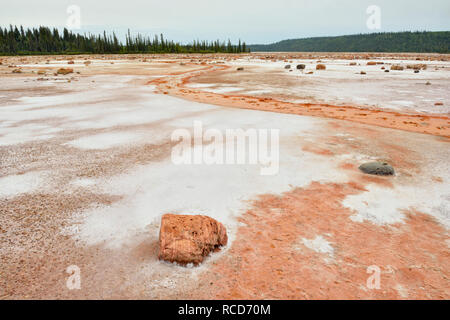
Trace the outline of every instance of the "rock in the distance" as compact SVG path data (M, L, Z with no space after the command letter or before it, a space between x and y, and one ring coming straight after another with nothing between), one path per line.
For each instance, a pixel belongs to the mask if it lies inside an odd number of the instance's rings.
M199 215L186 215L166 214L162 216L159 238L159 259L171 262L177 262L184 265L190 263L197 265L202 262L204 258L212 251L214 251L227 244L227 237L226 228L219 222L207 216Z
M316 66L316 70L326 70L326 66L323 64L317 64Z
M394 175L395 173L394 168L387 163L386 162L382 162L374 161L376 162L371 162L362 164L359 168L362 172L369 174L376 175L385 175L383 176L390 175Z

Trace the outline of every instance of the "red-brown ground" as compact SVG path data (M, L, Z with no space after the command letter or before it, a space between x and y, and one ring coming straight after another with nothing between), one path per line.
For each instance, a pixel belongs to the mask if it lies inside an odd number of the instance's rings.
M362 193L372 184L390 189L395 186L391 178L366 176L358 172L355 161L340 161L339 168L350 176L346 183L314 182L300 188L296 187L280 195L266 194L251 203L250 209L238 219L242 224L231 246L196 279L186 278L176 286L150 291L136 272L142 265L156 263L158 244L156 237L149 234L136 245L116 251L97 246L84 247L75 240L60 233L60 228L70 225L69 215L96 205L111 205L120 200L120 196L92 193L80 188L75 194L27 194L4 200L0 209L2 216L0 238L4 250L1 255L0 298L135 298L310 299L423 299L450 299L448 231L425 212L405 211L405 223L379 226L370 222L357 222L349 219L354 212L341 204L345 197ZM201 56L180 66L174 66L174 60L160 61L154 75L163 73L163 78L144 82L155 84L160 92L190 100L223 106L349 120L331 122L330 130L341 129L355 136L361 136L371 143L350 142L341 137L325 135L313 142L304 141L297 146L304 151L326 157L342 156L347 150L371 149L375 155L386 158L406 180L422 171L420 155L414 152L391 130L376 128L382 127L440 136L445 146L450 136L449 117L405 114L378 110L364 110L357 106L334 106L330 104L298 104L267 98L212 93L185 87L197 74L228 70L224 64L205 65L204 61L216 59ZM134 166L160 160L170 154L171 143L132 148L126 154L116 151L68 153L61 145L66 142L67 138L60 141L30 143L5 148L1 155L8 167L1 173L16 174L37 168L49 168L48 157L52 156L51 168L64 172L59 185L68 184L72 177L108 177L119 174ZM82 76L99 74L112 75L119 74L146 75L146 71L137 65L111 70L106 67L91 66L82 72ZM83 265L83 291L67 291L65 267L72 264ZM312 239L318 236L325 238L334 249L333 255L317 252L304 245L302 239ZM366 288L367 268L373 264L381 268L380 290ZM157 281L173 274L172 266L164 266L165 270L150 280ZM4 58L12 63L26 62L28 58ZM435 174L431 179L438 183L449 183ZM353 59L356 55L342 54L331 57ZM270 54L260 59L280 59L279 55ZM4 66L8 77L19 77ZM19 166L11 153L22 159ZM443 59L447 57L436 56L432 59ZM142 57L124 57L136 60ZM163 63L172 66L165 69ZM365 59L372 56L361 54Z

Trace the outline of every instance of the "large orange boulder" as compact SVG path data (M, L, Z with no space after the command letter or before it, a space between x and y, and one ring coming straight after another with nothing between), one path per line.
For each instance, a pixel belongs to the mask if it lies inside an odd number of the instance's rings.
M159 238L159 259L171 262L177 262L181 264L185 264L192 263L196 265L202 262L204 258L212 251L219 250L219 247L227 244L227 237L226 228L219 222L207 216L197 215L186 215L166 214L162 216Z

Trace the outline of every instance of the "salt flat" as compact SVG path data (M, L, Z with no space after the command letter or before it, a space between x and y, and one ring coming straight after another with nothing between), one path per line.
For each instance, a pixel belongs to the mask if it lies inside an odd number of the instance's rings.
M450 92L448 88L450 84L449 63L442 61L418 61L410 59L389 59L374 56L371 60L307 59L290 59L286 62L255 59L242 59L231 63L234 68L241 66L245 67L244 73L226 72L216 75L207 74L196 79L197 85L203 85L211 88L204 90L212 92L227 91L227 87L240 83L241 87L232 87L234 92L240 89L241 93L259 96L278 97L286 101L305 103L312 103L319 102L340 105L353 104L380 109L396 110L404 112L417 112L449 114L450 110L449 104L445 103L441 106L435 106L437 102L448 102L450 98ZM422 64L426 66L425 70L421 69L419 73L414 73L414 69L407 69L408 65L417 65ZM402 71L390 70L391 65L400 65L404 67ZM318 63L326 65L326 70L315 70ZM299 64L305 64L305 70L299 70L295 68ZM367 65L368 61L378 62L378 65ZM290 65L290 69L285 69L285 65ZM367 73L362 76L361 71ZM389 73L384 72L389 69Z
M227 107L185 99L162 92L158 80L174 81L204 68L201 64L181 66L176 62L163 66L157 59L147 63L147 75L135 71L143 61L94 61L88 68L76 58L75 70L80 72L48 82L28 73L13 76L2 74L0 81L4 85L0 100L0 131L1 271L0 288L13 297L110 298L230 298L235 291L246 298L280 298L307 293L319 299L322 293L314 291L319 279L353 280L339 288L326 281L332 298L343 292L353 297L376 298L396 298L407 292L414 297L447 297L446 282L448 278L448 236L450 201L450 178L448 138L334 119ZM448 90L439 90L448 85L448 65L435 61L428 63L445 67L437 72L431 67L418 75L395 74L388 95L377 69L364 66L353 68L367 70L368 78L359 86L361 75L347 74L347 61L322 61L330 67L311 76L284 70L285 61L267 62L249 57L227 62L228 70L201 74L184 87L219 94L256 94L254 90L264 90L263 96L291 95L289 99L308 94L333 105L339 97L350 103L365 98L382 108L391 109L395 101L407 112L436 112L423 101L442 99L445 103L438 113L445 116L449 101ZM205 129L280 129L279 173L267 176L260 175L260 165L217 164L177 165L171 160L172 134L178 128L192 132L194 121L201 121ZM227 228L230 240L225 249L212 255L199 267L182 267L157 260L159 222L162 215L169 212L180 214L204 214L221 221ZM367 267L374 264L397 270L385 277L386 291L376 293L361 289ZM356 169L361 163L375 160L387 161L397 169L395 177L368 177ZM72 264L78 265L88 286L77 293L65 288L65 269ZM427 79L432 82L430 91L422 93L423 98L411 96L409 84L420 86ZM418 265L422 281L412 280L405 265ZM280 273L285 273L295 281L301 275L303 285L289 286ZM36 61L20 65L25 70L50 66ZM245 73L234 72L237 65L244 65ZM58 61L49 65L58 68L65 63ZM118 65L126 65L126 71L118 69ZM316 277L304 269L314 269ZM46 88L30 92L29 88ZM315 65L311 59L308 69Z

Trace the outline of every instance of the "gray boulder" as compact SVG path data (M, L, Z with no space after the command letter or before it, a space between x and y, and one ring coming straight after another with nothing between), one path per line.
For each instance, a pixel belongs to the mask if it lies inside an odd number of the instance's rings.
M359 168L361 171L367 174L377 175L381 175L385 176L390 175L394 175L395 173L394 168L387 163L386 162L382 162L374 161L376 162L371 162L362 164Z

